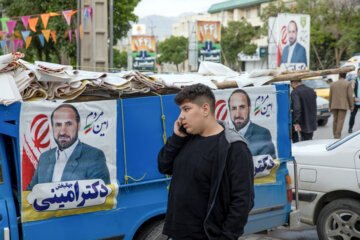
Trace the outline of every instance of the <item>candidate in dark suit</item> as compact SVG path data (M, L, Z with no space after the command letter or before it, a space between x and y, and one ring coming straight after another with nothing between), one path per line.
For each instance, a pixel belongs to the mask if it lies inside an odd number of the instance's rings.
M238 132L240 132L248 142L249 148L253 156L270 154L273 159L277 158L276 155L274 144L273 145L271 134L269 130L250 121L251 102L249 96L244 90L240 89L236 89L230 96L228 102L230 113L230 117L233 124Z
M106 184L110 184L110 178L108 168L107 168L105 156L102 150L96 148L81 142L78 139L78 132L80 128L80 116L76 108L69 104L62 104L54 110L51 116L51 122L55 141L58 147L45 152L40 155L38 165L31 181L26 190L31 190L37 183L44 183L62 181L94 179L102 179Z
M284 48L280 62L280 66L283 63L304 63L307 67L307 61L306 50L301 44L297 42L297 38L298 30L297 25L295 21L290 21L288 25L288 33L289 45L288 45ZM291 59L287 59L289 58L289 54L291 54Z

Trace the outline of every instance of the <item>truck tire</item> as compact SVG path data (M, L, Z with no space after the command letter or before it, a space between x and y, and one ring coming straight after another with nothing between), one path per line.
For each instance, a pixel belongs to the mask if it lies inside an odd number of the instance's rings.
M318 120L318 126L325 126L328 122L328 118L326 119L322 119Z
M167 240L167 236L163 235L162 232L164 224L164 220L162 219L160 220L154 221L154 222L144 227L145 228L141 230L141 232L134 237L134 240Z
M328 204L321 210L317 220L317 232L320 240L335 240L360 239L360 202L352 199L344 199L346 198L333 201Z

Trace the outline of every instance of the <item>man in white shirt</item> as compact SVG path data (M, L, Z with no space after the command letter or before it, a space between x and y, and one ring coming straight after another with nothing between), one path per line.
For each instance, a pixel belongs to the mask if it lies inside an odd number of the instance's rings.
M78 132L80 129L80 116L76 108L69 104L62 104L53 111L51 117L51 121L54 139L58 147L45 152L40 155L38 165L31 182L27 188L27 190L31 190L36 184L41 183L76 180L93 179L102 179L106 184L110 184L110 178L108 168L107 168L105 156L102 150L93 147L79 141L78 136Z
M250 99L248 95L244 90L240 89L236 89L230 96L228 102L231 120L235 128L247 141L249 145L249 148L253 156L264 155L269 154L274 160L276 157L275 148L272 139L271 134L269 130L250 121L251 103Z

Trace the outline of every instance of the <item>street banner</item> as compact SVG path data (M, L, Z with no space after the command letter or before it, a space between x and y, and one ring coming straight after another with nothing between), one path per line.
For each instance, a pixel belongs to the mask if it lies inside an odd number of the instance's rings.
M155 36L137 35L139 36L132 36L132 49L133 65L133 70L154 71L155 69L155 59L156 47Z
M277 47L277 66L283 71L302 70L309 69L310 59L310 53L309 49L310 41L310 16L302 14L286 14L278 14L277 21L277 32L278 36Z
M221 59L220 57L221 47L220 43L221 39L221 26L219 21L197 21L197 31L198 53L198 64L203 61L209 61L213 62L220 63Z
M21 107L20 120L20 133L22 200L22 222L35 221L55 217L59 217L96 211L113 209L117 203L116 199L118 190L116 162L116 113L116 100L112 101L103 101L65 104L49 102L24 102Z
M264 86L258 87L239 89L218 90L214 92L216 98L215 111L216 119L221 120L226 122L230 128L240 133L245 139L253 156L255 184L268 183L276 182L276 172L280 164L278 160L277 153L277 103L276 90L275 86Z

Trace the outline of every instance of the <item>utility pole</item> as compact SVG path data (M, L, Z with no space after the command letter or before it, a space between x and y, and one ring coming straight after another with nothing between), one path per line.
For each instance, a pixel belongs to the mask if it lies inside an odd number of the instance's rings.
M79 32L82 30L79 27L81 23L81 0L78 0L77 3L77 10L78 8L77 17L77 32L78 36L77 41L77 46L76 63L76 68L79 69L80 69L81 61L80 63L81 58L80 53L81 55L81 44L80 35L83 33Z
M110 45L109 43L110 49L109 48L110 52L110 54L109 52L110 58L110 69L114 68L113 67L113 0L110 0L110 5L109 9L110 15Z

